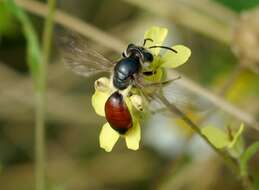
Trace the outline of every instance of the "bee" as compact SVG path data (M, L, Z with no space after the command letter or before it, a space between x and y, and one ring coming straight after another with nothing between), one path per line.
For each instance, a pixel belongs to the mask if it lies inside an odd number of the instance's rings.
M96 51L87 47L86 42L81 37L73 35L63 39L62 42L62 56L65 63L71 70L80 75L87 77L94 74L108 72L111 76L113 85L116 90L107 100L105 104L105 115L107 120L112 128L121 134L125 134L133 125L132 117L124 99L122 92L130 86L133 86L143 91L144 84L142 79L146 76L151 76L155 74L155 71L147 71L148 65L151 64L154 58L150 50L153 48L163 48L169 50L177 56L177 51L169 47L163 46L153 46L146 48L144 47L146 42L153 39L145 39L141 47L132 43L129 44L119 60L115 61L111 61Z

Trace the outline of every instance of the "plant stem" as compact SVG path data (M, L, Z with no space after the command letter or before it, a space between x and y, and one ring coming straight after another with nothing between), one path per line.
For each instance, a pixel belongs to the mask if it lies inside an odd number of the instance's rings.
M254 190L251 180L249 177L250 176L242 176L242 180L243 186L245 190Z
M170 103L163 95L159 94L155 94L155 95L169 110L171 112L174 114L176 114L181 117L181 119L197 133L200 137L204 139L207 143L216 153L220 155L233 171L239 175L239 171L238 164L235 159L234 159L229 155L221 150L215 147L208 139L205 135L203 135L199 127L185 114L173 104Z
M45 130L44 125L45 115L44 117L45 108L43 100L43 94L42 94L38 92L36 94L36 104L37 108L36 113L36 119L35 142L36 145L34 146L36 147L35 154L35 170L36 182L35 187L36 185L36 190L44 190L45 188Z
M232 29L230 24L227 19L223 20L216 18L212 15L208 15L201 11L196 8L192 8L187 1L177 0L179 1L159 1L141 0L143 1L135 0L122 0L131 4L152 12L152 13L170 20L177 24L181 25L187 28L192 30L203 34L203 35L211 37L217 40L226 44L230 44L231 40L231 35ZM216 10L222 15L226 13L224 12L220 11ZM232 23L236 21L232 20Z
M252 184L251 180L248 175L242 175L241 171L240 173L239 163L233 158L230 155L214 146L208 139L205 135L203 135L199 127L185 114L178 108L173 104L171 104L162 94L158 94L158 93L154 95L169 109L170 113L171 112L174 114L176 114L181 117L181 119L197 133L200 137L204 139L207 143L216 153L222 157L225 162L233 171L236 175L236 176L240 176L244 187L247 190L252 190Z
M36 162L35 168L36 172L36 190L45 190L46 186L45 179L46 175L45 152L45 128L46 106L46 87L47 69L47 65L49 61L49 57L50 53L52 36L53 25L53 21L56 3L56 0L49 0L48 2L49 12L45 22L43 36L43 43L42 47L43 53L42 57L43 61L40 67L40 73L38 81L38 86L36 94L36 107L37 105L36 114L36 128L35 132L36 148L35 154Z
M224 99L214 94L197 83L193 82L192 80L185 76L181 73L170 70L168 73L168 78L173 77L179 75L183 76L181 80L177 83L183 87L204 98L208 100L214 105L221 109L235 118L244 122L248 124L247 127L252 127L257 130L259 130L259 123L254 117L254 116L230 103ZM127 46L127 44L114 37L87 23L86 23L79 19L69 15L61 10L56 10L55 19L56 23L75 31L92 40L103 45L104 46L121 54L121 50ZM47 17L46 12L47 8L46 5L40 2L31 0L16 0L17 4L22 7L26 10L34 14L44 17Z
M248 147L241 156L239 161L240 165L240 170L241 176L243 180L243 184L244 186L247 190L251 190L253 189L252 180L251 176L249 175L248 164L249 160L255 155L255 153L259 151L259 140Z

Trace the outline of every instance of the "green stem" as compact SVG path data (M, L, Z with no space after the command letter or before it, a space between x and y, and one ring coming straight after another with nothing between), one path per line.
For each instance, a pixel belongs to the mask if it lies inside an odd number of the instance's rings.
M45 128L46 106L46 92L47 70L47 66L49 61L49 57L51 49L52 34L53 28L53 21L56 4L56 0L49 0L48 3L49 10L48 15L45 22L43 36L43 43L42 47L43 53L42 59L43 59L42 63L40 66L40 74L38 84L39 85L36 94L36 104L37 108L36 113L36 128L35 132L36 144L36 149L35 153L36 161L36 190L46 190L46 184L45 179L46 175L45 152Z
M236 175L236 176L240 176L243 183L245 189L248 190L252 190L252 184L251 180L247 174L246 172L247 170L246 165L248 164L244 164L245 161L241 165L241 170L240 172L239 163L235 159L230 156L230 155L214 146L205 135L203 135L199 127L185 114L173 104L170 103L164 96L159 94L155 94L156 97L174 114L176 114L181 117L181 119L197 133L200 137L204 139L207 143L216 153L222 157L225 162L233 171ZM255 145L254 146L252 151L247 154L251 155L254 152L258 145L259 148L259 143ZM243 161L248 159L244 158ZM246 156L249 157L251 156Z
M35 145L36 148L35 153L35 167L36 185L36 190L45 190L45 129L44 124L45 116L45 109L43 97L43 94L37 92L36 95L36 108L37 106L36 115L36 121L35 140L36 140Z
M173 104L170 103L163 95L157 94L155 95L169 110L171 113L176 114L181 117L181 119L197 133L200 137L204 139L211 148L219 155L220 155L233 171L238 175L239 175L239 171L238 164L235 159L234 159L229 155L216 147L211 143L205 135L203 135L199 127L185 114Z
M246 187L246 189L253 189L253 186L251 180L251 176L249 175L248 164L249 160L255 155L255 153L259 151L259 140L248 147L241 156L240 159L240 168L241 176L243 180L244 187Z

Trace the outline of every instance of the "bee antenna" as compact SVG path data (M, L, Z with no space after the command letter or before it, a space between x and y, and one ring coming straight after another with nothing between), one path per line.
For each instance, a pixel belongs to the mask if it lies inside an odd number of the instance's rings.
M144 47L146 43L148 41L149 41L153 42L154 41L150 38L145 38L143 44Z
M156 48L161 48L173 51L175 53L179 53L177 51L169 47L165 46L161 46L153 45L155 46L150 46L149 49Z

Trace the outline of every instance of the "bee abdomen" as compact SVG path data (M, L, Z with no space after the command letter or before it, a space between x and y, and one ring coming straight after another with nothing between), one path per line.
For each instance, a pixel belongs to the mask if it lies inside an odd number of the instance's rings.
M131 115L127 106L124 100L122 95L117 91L116 91L109 97L105 104L105 112L106 118L112 128L117 131L121 134L125 134L128 130L128 129L132 127L132 120Z

